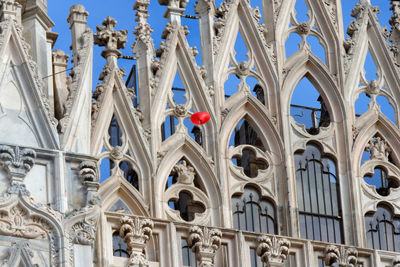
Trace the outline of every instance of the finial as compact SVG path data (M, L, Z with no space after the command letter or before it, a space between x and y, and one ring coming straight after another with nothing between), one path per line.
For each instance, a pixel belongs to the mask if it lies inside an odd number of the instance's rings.
M102 22L103 26L97 26L96 28L97 32L94 36L94 43L100 46L105 46L106 48L101 55L105 58L112 56L117 57L121 55L119 49L124 48L127 41L127 36L128 30L120 30L118 31L114 29L117 23L115 19L109 16Z

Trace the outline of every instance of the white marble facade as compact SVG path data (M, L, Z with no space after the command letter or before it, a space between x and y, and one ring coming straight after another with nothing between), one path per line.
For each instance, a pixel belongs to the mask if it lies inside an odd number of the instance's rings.
M227 0L218 6L212 1L198 0L195 10L200 29L201 47L190 47L187 40L191 35L181 19L188 3L184 0L158 0L167 20L159 47L154 46L151 26L147 22L149 0L136 0L133 53L138 85L127 86L117 61L127 41L127 30L119 30L115 18L108 17L95 30L86 26L88 13L82 5L71 6L68 21L71 30L72 54L52 49L58 35L51 30L54 24L47 14L47 0L0 0L0 266L74 267L173 266L225 266L318 267L329 266L400 267L400 126L399 121L400 91L400 4L392 0L391 30L380 27L376 14L380 11L367 0L359 0L352 12L353 20L348 29L343 29L341 0L305 1L309 10L308 21L297 21L295 13L295 0L263 0L260 7L253 6L246 0ZM313 126L302 125L291 113L292 92L305 76L320 94L321 107L313 118ZM93 45L104 47L101 56L107 60L96 87L92 90ZM209 111L211 120L195 129L187 123L192 113ZM367 80L363 66L369 52L377 68L377 80ZM175 103L173 84L177 72L182 80L185 104ZM235 44L239 31L246 46L247 60L237 62ZM285 44L291 34L301 39L297 52L286 56ZM356 116L355 102L363 92L370 100L367 111ZM393 108L393 121L386 116L378 101L383 96ZM317 38L325 52L323 57L312 52L309 37ZM235 92L227 97L227 79L236 78ZM246 212L256 213L265 223L250 220ZM380 174L381 184L371 184L367 178ZM390 239L393 245L374 241L374 237ZM73 70L67 75L67 62L73 58ZM100 184L100 177L105 168L108 172L107 179ZM202 66L197 65L195 57L200 50ZM309 176L310 166L322 174ZM253 89L249 79L258 81ZM303 174L309 187L303 185ZM325 176L330 187L324 187ZM331 199L320 199L326 193Z

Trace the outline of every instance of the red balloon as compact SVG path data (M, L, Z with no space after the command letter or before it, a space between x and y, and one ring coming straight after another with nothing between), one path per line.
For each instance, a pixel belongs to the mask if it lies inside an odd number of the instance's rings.
M191 122L198 125L201 125L207 122L210 118L210 114L207 112L196 112L198 113L194 113L191 117Z

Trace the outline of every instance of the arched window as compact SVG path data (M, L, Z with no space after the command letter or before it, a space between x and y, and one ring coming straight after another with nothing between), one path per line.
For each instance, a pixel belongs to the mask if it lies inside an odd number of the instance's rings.
M396 217L388 206L381 204L379 204L375 213L367 213L365 216L365 220L367 240L368 247L373 249L393 251L400 252L400 219Z
M260 197L260 195L256 189L252 187L245 187L243 194L239 195L234 195L232 198L233 220L235 229L257 232L273 234L277 234L276 216L274 204L267 200Z
M120 237L119 232L120 231L115 231L113 234L112 238L113 242L113 256L120 257L129 258L129 253L127 250L127 245L124 241L122 237Z
M343 236L342 215L340 200L339 181L336 175L336 166L333 160L327 157L322 157L320 149L313 145L307 145L306 151L299 151L295 153L295 161L298 205L301 237L303 238L317 240L327 242L340 243L344 242Z

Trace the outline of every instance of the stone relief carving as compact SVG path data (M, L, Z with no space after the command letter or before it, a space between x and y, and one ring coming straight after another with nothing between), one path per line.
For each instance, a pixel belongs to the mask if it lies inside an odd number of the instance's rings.
M329 266L333 266L333 264L337 263L339 267L341 267L356 266L357 262L358 252L355 248L346 248L342 246L341 246L330 245L325 248L325 265Z
M214 25L215 35L213 38L213 52L215 56L218 53L220 45L224 35L226 25L229 12L230 9L232 4L231 2L222 2L220 6L217 8L216 13L217 20L216 20Z
M195 172L193 167L188 164L186 164L188 163L184 160L183 159L181 164L178 164L173 167L172 171L178 175L177 180L178 183L185 184L193 185L193 183L195 176Z
M289 253L290 241L284 238L279 238L273 235L272 239L266 235L259 237L257 241L258 245L256 251L257 255L261 257L261 261L266 263L268 267L269 266L274 266L278 267L279 266L283 267L286 259Z
M87 245L93 246L95 240L96 226L96 220L92 218L93 219L85 219L74 224L71 229L71 238L74 244Z
M36 215L30 216L25 208L18 204L10 208L9 210L0 212L1 216L0 221L0 233L4 235L25 238L29 239L46 238L52 229L52 227L44 220L40 217Z
M144 253L144 249L146 245L146 243L150 238L152 234L152 230L154 226L153 221L149 219L143 219L138 217L132 218L125 216L120 219L121 226L120 229L120 235L124 240L128 247L130 253L129 266L149 266L149 263Z
M192 226L189 231L188 243L192 250L196 255L197 260L200 262L199 267L215 267L214 260L215 255L221 244L221 240L222 234L220 230L213 228L211 229L206 227Z
M370 152L370 159L372 160L374 159L387 161L389 153L391 150L386 141L380 137L378 136L377 136L374 141L374 138L371 139L367 145L366 144L365 150Z

